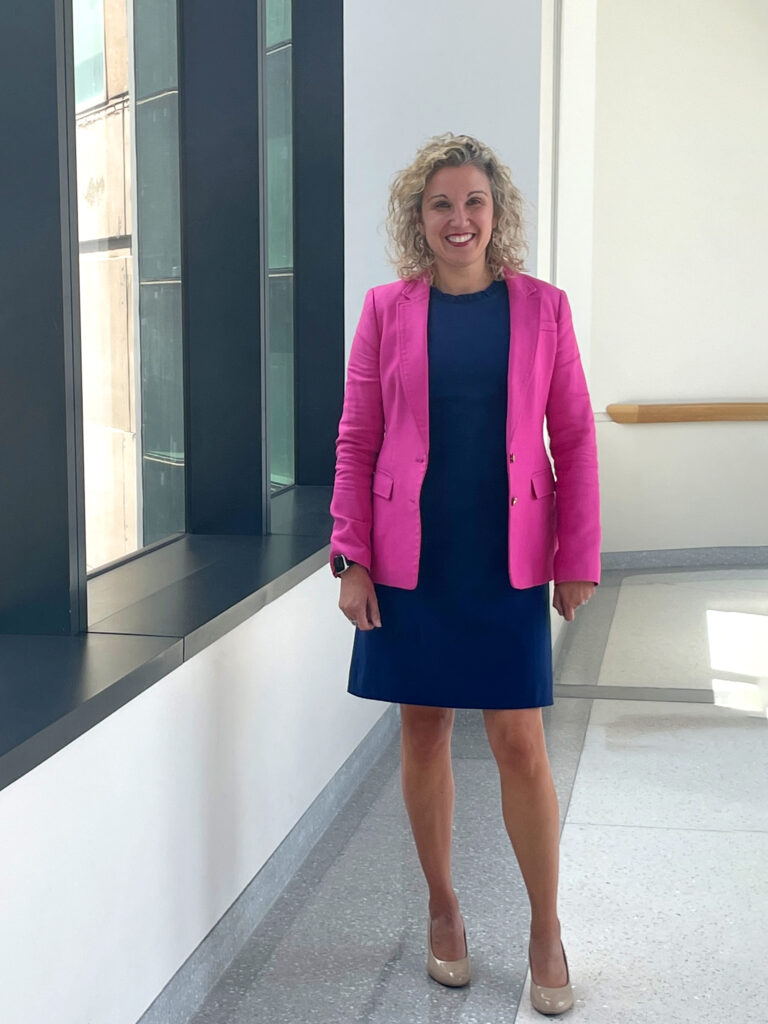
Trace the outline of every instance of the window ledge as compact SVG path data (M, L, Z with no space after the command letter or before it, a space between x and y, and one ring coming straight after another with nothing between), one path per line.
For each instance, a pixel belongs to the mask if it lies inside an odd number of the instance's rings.
M0 789L11 784L190 658L325 565L329 556L328 531L301 535L229 536L189 534L89 580L89 632L73 636L33 635L0 635ZM312 529L321 521L313 516Z

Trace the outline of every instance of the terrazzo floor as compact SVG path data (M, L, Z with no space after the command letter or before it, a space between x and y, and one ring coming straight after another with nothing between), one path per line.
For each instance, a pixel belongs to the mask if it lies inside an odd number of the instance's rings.
M610 573L568 629L558 668L556 705L543 711L548 746L561 812L560 918L577 1002L563 1018L599 1024L767 1024L768 1008L768 724L765 711L768 676L768 572L764 569L638 574ZM456 796L454 878L466 922L473 977L465 989L446 989L425 973L426 894L400 791L398 737L393 740L192 1018L189 1024L503 1024L544 1020L529 1005L527 967L528 900L500 815L498 776L478 711L457 711L453 743ZM588 697L566 695L574 683L594 687Z

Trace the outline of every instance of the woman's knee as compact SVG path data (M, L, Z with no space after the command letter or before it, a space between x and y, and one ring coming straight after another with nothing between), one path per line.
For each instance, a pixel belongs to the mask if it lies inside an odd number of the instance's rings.
M484 712L485 725L490 747L499 767L529 775L547 766L548 762L543 726L539 709L505 709Z
M407 747L410 753L427 757L443 749L450 744L455 714L454 709L448 708L413 705L401 705L401 732L403 745Z

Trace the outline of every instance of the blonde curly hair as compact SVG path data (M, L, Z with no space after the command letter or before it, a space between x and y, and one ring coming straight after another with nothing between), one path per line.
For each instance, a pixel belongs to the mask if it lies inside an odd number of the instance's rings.
M390 189L386 225L390 240L386 253L401 279L408 280L429 272L430 281L434 282L434 254L418 228L425 189L432 175L443 167L471 164L481 168L489 179L497 225L492 234L486 252L486 261L495 279L503 279L505 266L515 272L522 272L528 248L524 235L523 216L523 197L512 181L510 172L489 147L471 136L447 132L430 138L419 150L413 162L394 176Z

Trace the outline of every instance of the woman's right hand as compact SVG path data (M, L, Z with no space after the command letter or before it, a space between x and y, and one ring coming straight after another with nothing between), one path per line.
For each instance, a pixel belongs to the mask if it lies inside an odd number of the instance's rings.
M346 617L361 630L368 630L381 625L378 603L373 582L367 569L358 563L353 563L340 577L341 588L339 602L339 607Z

